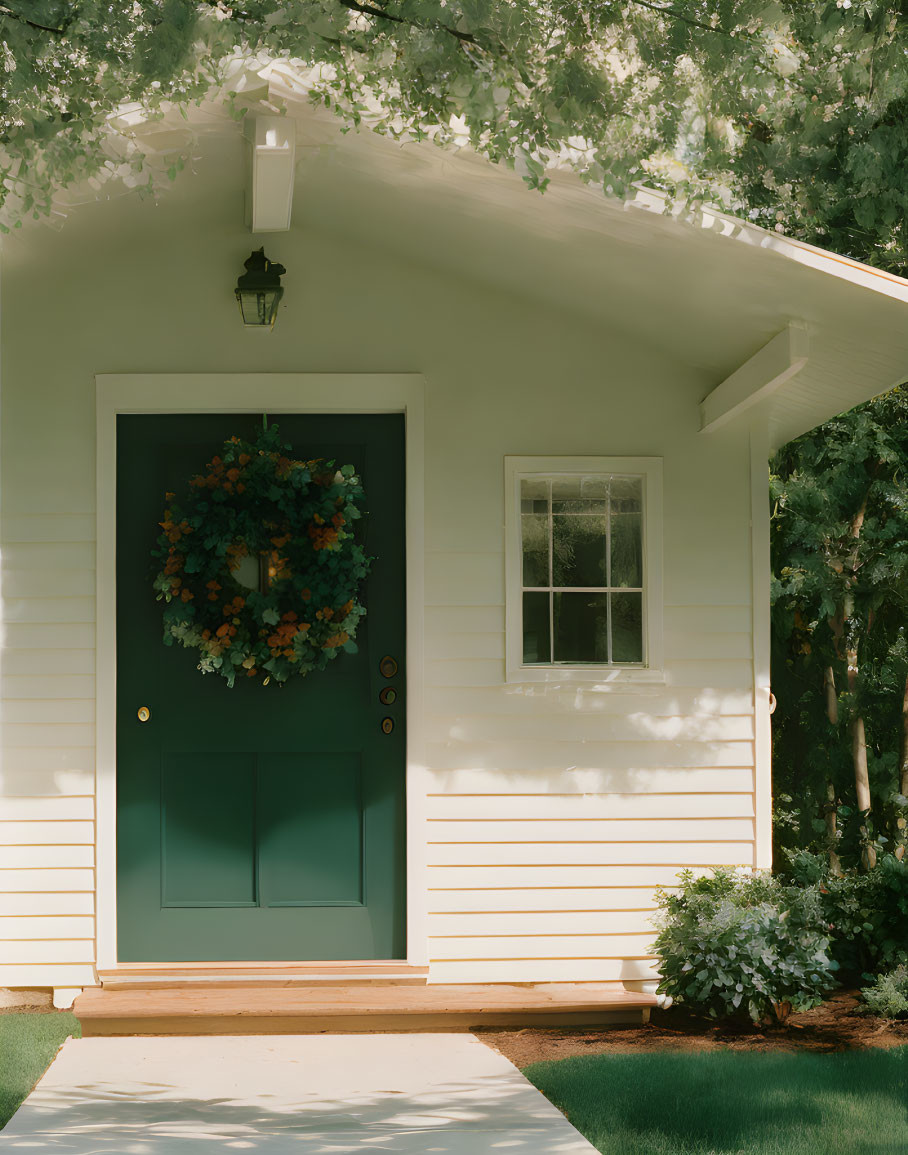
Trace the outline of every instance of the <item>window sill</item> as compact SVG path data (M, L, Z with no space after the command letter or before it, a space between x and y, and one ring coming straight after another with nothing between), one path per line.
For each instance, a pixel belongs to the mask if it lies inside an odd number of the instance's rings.
M664 670L641 667L572 667L518 666L507 670L506 679L507 684L538 682L556 685L567 685L581 683L605 689L613 685L654 684L667 684Z

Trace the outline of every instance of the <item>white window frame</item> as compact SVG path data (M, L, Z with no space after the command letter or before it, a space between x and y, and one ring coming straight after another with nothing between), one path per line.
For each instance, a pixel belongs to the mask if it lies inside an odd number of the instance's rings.
M653 457L597 457L505 456L506 682L591 682L602 684L664 681L663 664L663 608L662 537L663 524L662 459ZM637 475L643 479L643 607L644 661L642 665L577 664L524 665L523 660L522 595L522 547L520 490L522 480L558 477L587 476L592 474Z

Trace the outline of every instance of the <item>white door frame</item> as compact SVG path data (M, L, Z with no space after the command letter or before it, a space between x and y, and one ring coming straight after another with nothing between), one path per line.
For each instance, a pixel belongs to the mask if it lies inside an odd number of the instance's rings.
M423 753L424 715L423 697L424 543L424 380L419 374L386 374L230 373L226 374L100 374L96 376L97 445L96 814L97 968L108 969L117 965L116 812L116 461L116 419L118 414L279 413L404 413L406 434L407 728L407 962L421 967L428 964L425 815L427 777Z

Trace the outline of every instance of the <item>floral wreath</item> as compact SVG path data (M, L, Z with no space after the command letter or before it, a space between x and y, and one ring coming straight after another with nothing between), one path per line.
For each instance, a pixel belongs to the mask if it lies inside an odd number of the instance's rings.
M232 687L237 677L262 678L264 685L322 669L342 651L356 653L355 634L365 611L357 593L373 562L354 538L353 525L363 514L364 490L352 464L336 469L333 461L292 459L291 447L281 442L277 425L270 426L251 442L232 436L200 474L191 478L186 496L169 493L154 556L161 568L153 582L158 601L163 601L164 642L200 651L199 670L222 675ZM246 558L259 559L259 589L250 589L236 577Z

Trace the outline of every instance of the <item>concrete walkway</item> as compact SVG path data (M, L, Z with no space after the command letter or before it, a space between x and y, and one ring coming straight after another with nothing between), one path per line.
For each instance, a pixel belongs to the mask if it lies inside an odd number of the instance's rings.
M510 1062L469 1034L334 1035L88 1038L68 1041L34 1091L0 1135L2 1150L37 1155L207 1155L214 1152L297 1153L301 1155L348 1155L370 1152L410 1155L594 1155L594 1149Z

